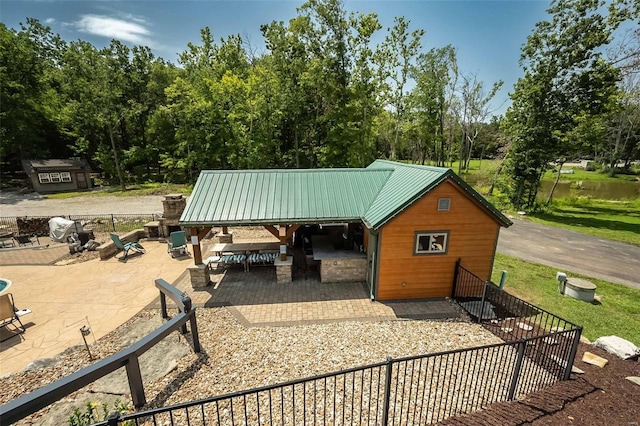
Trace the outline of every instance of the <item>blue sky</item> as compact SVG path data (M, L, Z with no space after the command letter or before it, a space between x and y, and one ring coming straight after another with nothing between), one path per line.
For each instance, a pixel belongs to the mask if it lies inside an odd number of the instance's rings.
M66 40L84 39L99 47L106 45L114 37L130 45L143 44L150 46L157 55L172 61L177 61L177 54L186 49L187 42L200 43L200 28L209 26L216 38L238 33L248 37L258 52L264 51L264 43L259 30L260 25L276 20L286 22L296 14L296 9L304 2L298 1L32 1L2 1L0 3L0 20L9 27L16 28L28 17L33 17L48 25ZM452 44L457 50L460 70L465 73L477 73L480 80L484 81L488 91L494 81L503 80L505 85L491 105L499 115L509 106L508 95L522 72L518 63L521 47L537 22L546 18L549 1L518 1L514 0L494 1L473 0L469 1L346 1L347 10L367 13L376 12L385 30L380 32L381 40L387 27L392 26L394 16L403 16L410 20L413 29L421 28L427 31L423 41L423 50Z

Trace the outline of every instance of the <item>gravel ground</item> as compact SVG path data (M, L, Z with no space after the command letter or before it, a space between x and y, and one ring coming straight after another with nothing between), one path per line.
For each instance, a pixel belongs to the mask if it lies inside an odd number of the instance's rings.
M23 216L79 215L96 215L108 213L113 214L149 214L163 211L162 201L165 197L161 195L137 196L106 196L76 197L64 199L48 199L37 193L21 194L4 191L0 191L0 216L12 217Z
M342 323L285 327L244 327L224 308L198 309L198 325L203 352L198 355L193 353L179 360L175 369L161 379L144 385L148 403L145 408L159 407L324 373L384 361L389 355L394 358L501 342L498 338L476 324L450 321L390 321L374 323L346 322ZM4 403L89 365L89 360L83 347L74 347L59 355L60 363L40 370L16 374L0 378L1 395L0 402ZM101 359L119 350L123 334L131 323L139 318L159 315L158 310L145 310L121 327L93 344L91 349L95 358ZM41 424L47 413L46 408L20 424ZM189 344L183 338L182 344Z

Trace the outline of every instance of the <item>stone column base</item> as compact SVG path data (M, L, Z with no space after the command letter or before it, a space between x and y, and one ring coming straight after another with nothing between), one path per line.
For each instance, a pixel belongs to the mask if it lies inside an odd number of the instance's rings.
M192 264L187 268L190 274L190 278L191 284L194 289L206 287L210 281L209 274L209 270L206 264Z
M277 283L292 283L292 276L293 256L289 256L286 260L280 260L278 257L275 261L274 264L276 268L276 279Z

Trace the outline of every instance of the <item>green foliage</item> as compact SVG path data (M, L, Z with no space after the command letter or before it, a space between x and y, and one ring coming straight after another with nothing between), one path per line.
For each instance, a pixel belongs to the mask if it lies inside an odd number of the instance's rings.
M603 59L602 47L619 23L638 15L631 2L614 1L607 16L598 0L557 1L551 5L549 21L539 23L522 51L526 74L517 84L507 119L491 118L489 103L502 82L490 86L458 68L455 48L449 45L423 52L424 29L414 28L406 17L397 17L391 27L384 30L376 14L349 13L341 0L310 0L299 7L297 15L287 22L276 21L260 26L266 49L258 56L244 37L234 34L215 40L209 27L201 30L199 42L189 43L179 58L180 68L154 56L149 47L125 45L115 40L102 49L82 40L67 43L32 18L18 32L0 24L0 154L3 164L18 169L21 159L85 157L106 183L126 189L128 185L154 181L169 183L194 182L201 169L364 167L379 157L450 166L457 160L461 174L470 170L472 157L506 157L504 174L484 185L509 196L515 205L533 206L539 181L550 161L585 150L607 164L614 175L620 159L628 165L640 155L638 90L621 90L616 86L625 69L634 70L633 51L622 47L616 67Z
M107 420L110 412L115 411L119 412L121 414L125 414L131 411L129 405L118 400L115 400L112 410L109 410L108 403L87 402L84 408L84 411L79 408L75 408L73 413L68 420L68 426L87 426L102 421ZM126 426L130 426L134 425L134 421L127 421L119 424Z
M494 282L499 282L501 270L507 270L508 274L505 286L505 290L517 296L570 321L583 326L583 333L589 340L594 340L599 337L614 334L638 344L640 343L640 312L637 308L637 302L640 298L640 290L624 286L582 276L571 272L569 276L586 278L597 285L597 294L601 296L602 302L591 304L561 295L557 292L556 269L551 267L535 264L497 253L492 278Z
M603 3L599 0L553 1L549 10L550 20L539 22L523 48L521 60L526 73L517 83L512 98L513 104L506 113L505 129L512 140L505 168L512 181L503 189L509 194L515 207L531 208L535 203L539 182L551 161L573 156L587 145L592 147L602 140L607 127L602 123L619 109L617 102L621 95L619 70L602 58L602 47L610 42L613 33L623 20L635 13L622 2L612 2L609 15L603 13Z

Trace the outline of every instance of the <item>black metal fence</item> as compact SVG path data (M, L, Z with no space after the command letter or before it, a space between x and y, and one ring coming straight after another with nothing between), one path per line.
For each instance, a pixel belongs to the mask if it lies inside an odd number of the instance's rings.
M582 330L582 327L508 293L490 281L484 281L460 265L457 261L452 297L484 327L506 342L527 340L526 357L547 370L557 373L555 366L566 366L564 373L559 379L568 379L570 374Z
M4 231L11 232L18 234L36 234L40 236L49 235L48 221L53 217L61 217L75 221L80 229L80 225L86 230L92 229L94 233L125 232L140 228L146 223L158 220L161 216L158 214L101 214L99 215L63 215L41 216L0 217L0 225Z
M527 357L528 347L541 344L542 336L532 339L398 359L389 359L384 362L288 382L122 416L114 414L111 419L96 425L146 424L181 425L292 425L326 424L389 425L433 424L452 416L473 412L493 403L515 399L554 383L566 373L567 366L557 362L544 366ZM549 347L549 357L554 353L559 355L570 346L578 332L574 330L557 336L564 342L562 346Z
M156 279L156 286L160 291L161 306L163 318L169 318L166 307L166 298L171 297L178 309L178 314L157 329L127 348L96 363L82 369L68 376L0 406L0 424L5 425L12 424L65 397L73 392L122 367L126 369L129 385L134 406L141 407L146 404L146 400L138 358L143 354L174 331L180 329L183 334L187 333L186 322L190 324L193 348L195 352L200 352L200 346L195 311L192 307L191 300L186 294L181 292L162 279Z
M476 411L496 402L513 400L551 385L570 376L582 328L574 324L505 292L492 283L485 282L457 263L452 297L459 301L475 303L477 309L467 309L481 324L501 337L505 343L398 359L327 374L122 416L116 413L109 420L98 424L116 426L126 422L137 424L206 425L290 425L325 424L340 425L353 424L386 425L432 424L450 417ZM484 305L492 307L485 316Z

